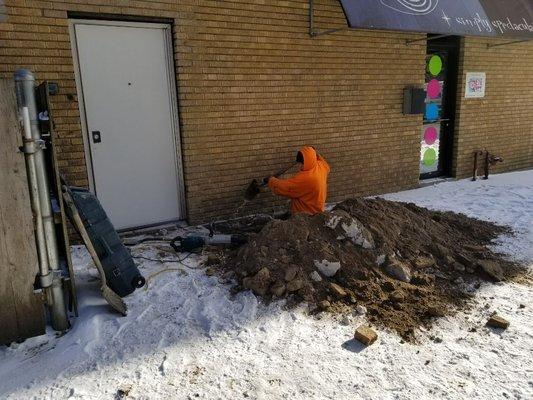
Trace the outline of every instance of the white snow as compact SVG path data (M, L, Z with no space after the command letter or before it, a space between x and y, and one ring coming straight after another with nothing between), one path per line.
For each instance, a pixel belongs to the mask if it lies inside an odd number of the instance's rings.
M332 215L328 221L326 221L326 226L327 226L332 229L335 229L338 225L342 218L340 216L336 215Z
M264 306L249 292L230 295L230 284L219 282L219 278L206 276L195 255L184 261L185 266L175 263L162 264L141 259L141 270L149 279L148 290L140 289L126 299L130 312L126 318L111 313L99 294L96 273L86 252L78 247L73 251L79 288L80 314L70 332L58 338L54 332L0 349L0 399L114 399L118 389L131 388L128 399L431 399L533 399L533 287L529 284L505 283L483 285L478 292L472 309L440 320L430 332L420 332L420 345L403 343L395 334L380 329L378 342L366 349L352 339L354 327L364 322L364 316L353 316L348 326L340 324L346 318L324 315L319 319L307 316L305 307L291 311L283 310L280 303ZM494 247L531 266L533 262L533 170L493 176L487 181L466 181L453 182L385 196L400 201L411 201L430 208L451 210L514 227L517 237L501 237ZM487 317L495 309L512 323L505 332L497 332L484 327ZM144 244L136 247L134 252L149 258L157 257L157 247ZM439 344L430 338L441 338Z
M361 246L366 249L370 249L374 247L373 243L370 243L364 236L363 230L364 228L357 220L353 220L349 223L351 224L343 223L341 225L346 237L350 239L354 244Z
M376 257L376 265L380 266L384 264L386 260L386 255L382 254Z
M496 249L511 255L516 259L526 262L533 260L533 170L495 175L491 175L489 180L478 180L474 182L468 179L455 182L445 182L434 186L382 196L388 199L406 202L412 202L424 207L437 210L448 210L463 213L469 216L509 226L518 234L518 239L506 236L499 239Z
M333 214L326 222L326 226L330 228L335 230L340 222L341 224L342 234L336 238L339 240L348 239L358 246L361 246L366 249L370 249L374 247L374 244L370 233L362 226L360 222L352 218L343 218L342 216ZM348 219L348 221L343 221L343 219Z
M320 261L316 260L314 262L315 267L325 276L328 277L333 277L336 273L341 267L341 263L337 261L330 261L323 259L325 260Z

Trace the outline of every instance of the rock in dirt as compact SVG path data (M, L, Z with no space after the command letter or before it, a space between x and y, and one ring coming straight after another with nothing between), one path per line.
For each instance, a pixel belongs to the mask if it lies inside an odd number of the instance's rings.
M216 270L214 268L210 267L205 270L205 274L208 276L213 276L216 272Z
M283 296L286 290L286 286L284 282L280 281L277 281L270 289L270 291L274 296L279 297Z
M381 288L386 292L392 292L396 289L396 285L393 282L389 281L385 281L381 284Z
M362 305L357 305L356 309L356 313L359 315L365 315L367 312L367 308Z
M424 269L432 267L435 265L435 261L433 258L429 257L424 257L420 256L415 259L414 263L414 267L418 269Z
M351 324L352 322L352 321L349 316L344 316L341 321L341 325L347 326Z
M376 332L369 327L365 326L361 326L356 329L356 330L354 334L354 338L364 344L368 346L371 345L377 340L378 336Z
M412 276L411 282L412 284L419 285L429 286L433 284L435 280L435 276L430 274L416 274Z
M322 281L322 277L320 275L317 271L314 271L310 273L310 277L314 282L318 282Z
M381 266L385 263L386 259L386 255L382 254L381 254L377 256L376 260L376 264L377 266Z
M433 317L444 317L445 313L444 310L435 306L431 306L427 308L427 312L428 316Z
M441 244L436 242L432 244L432 249L434 254L435 254L440 258L445 260L446 258L452 256L450 255L450 251L448 248Z
M247 289L251 290L255 293L262 296L267 295L270 281L270 273L269 269L265 267L258 271L256 275L252 277L248 277L243 279L243 286Z
M391 293L390 298L392 301L397 303L402 302L404 301L406 297L405 293L401 290L395 290L395 291Z
M220 258L215 254L208 254L205 264L205 265L209 266L216 265L220 263Z
M465 272L466 269L464 265L458 262L455 262L453 265L454 270L458 272Z
M299 290L303 288L305 284L305 282L301 279L295 279L288 283L287 282L286 288L288 292L294 292Z
M477 245L465 244L464 247L467 250L471 252L478 253L483 253L486 251L486 247Z
M123 399L127 398L132 390L132 388L133 386L129 384L125 385L124 385L117 390L116 397L118 399Z
M456 262L454 258L448 255L448 256L445 257L445 262L448 266L453 267L453 264Z
M458 253L456 256L457 260L467 268L475 268L476 266L475 260L474 262L473 259L475 259L474 255L470 256L468 256L462 253Z
M395 279L408 283L411 281L411 272L408 266L404 263L396 259L391 259L386 267L386 271L388 275Z
M504 279L504 272L501 266L496 261L492 260L479 260L478 262L478 266L488 275L494 280L496 281L500 281Z
M504 329L504 330L508 328L510 324L507 320L496 314L493 314L488 320L486 325L492 327L500 329Z
M235 272L230 270L231 271L228 271L223 274L223 278L227 280L231 280L231 279L235 278L236 275Z
M327 260L318 261L314 260L316 261L314 263L316 267L324 276L329 277L333 277L341 267L341 266L340 262L336 261L332 262Z
M330 290L335 297L338 298L343 298L347 296L347 292L339 285L334 283L330 283Z
M323 310L327 310L331 308L331 303L327 300L322 300L324 301L320 301L318 304L319 309Z
M289 282L295 279L298 273L298 267L294 266L290 266L285 272L285 273L284 277L285 281Z

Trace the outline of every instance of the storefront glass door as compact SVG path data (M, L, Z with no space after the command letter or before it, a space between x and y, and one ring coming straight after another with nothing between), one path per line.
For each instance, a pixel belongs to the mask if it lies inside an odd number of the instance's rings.
M445 38L433 41L428 41L428 50L426 60L426 72L425 76L426 102L421 137L420 170L421 180L451 174L451 167L453 148L453 132L455 116L455 110L457 79L457 56L458 40L454 38Z

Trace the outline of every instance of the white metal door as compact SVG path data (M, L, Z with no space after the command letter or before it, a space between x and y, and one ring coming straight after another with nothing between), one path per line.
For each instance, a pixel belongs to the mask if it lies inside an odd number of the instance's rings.
M179 154L173 81L169 60L166 25L138 24L115 25L90 22L73 22L73 30L77 54L80 103L85 112L86 139L90 148L89 161L92 172L94 191L117 229L136 227L180 219L182 210L181 166L177 158Z

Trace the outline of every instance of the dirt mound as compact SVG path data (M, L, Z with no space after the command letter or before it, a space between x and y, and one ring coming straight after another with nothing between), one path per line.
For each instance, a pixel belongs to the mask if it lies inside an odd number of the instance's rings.
M266 299L287 297L292 305L306 300L312 309L333 311L340 308L363 306L367 309L367 317L371 322L394 329L405 339L413 340L414 329L422 325L429 325L434 318L451 312L457 306L464 305L481 280L501 280L516 272L516 267L488 249L486 245L499 235L508 232L506 228L450 212L435 212L410 204L393 202L380 199L350 199L336 206L332 211L312 216L298 214L285 221L275 220L268 222L259 233L251 235L248 243L226 257L225 267L235 271L240 285L238 289L249 289Z

